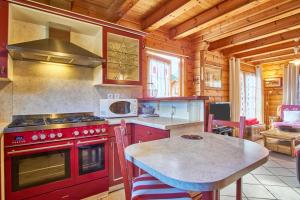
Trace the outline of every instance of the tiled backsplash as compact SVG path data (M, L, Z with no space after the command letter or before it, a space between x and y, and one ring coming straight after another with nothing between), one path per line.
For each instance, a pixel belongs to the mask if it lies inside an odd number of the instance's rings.
M107 94L116 93L120 94L120 98L134 98L141 97L143 89L132 87L124 89L124 87L105 87L93 86L93 69L88 68L50 64L32 62L14 61L14 82L0 82L0 121L6 121L10 120L12 115L23 114L61 113L80 112L94 112L97 116L99 112L99 98L107 98Z

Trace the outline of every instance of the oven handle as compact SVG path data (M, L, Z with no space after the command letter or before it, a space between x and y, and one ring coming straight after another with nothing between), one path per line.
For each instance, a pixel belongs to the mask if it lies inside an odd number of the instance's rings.
M35 148L20 150L14 150L7 152L8 155L12 155L21 153L25 153L38 151L43 150L53 149L62 147L66 147L73 146L73 143L68 142L68 143L60 145L49 146L43 147Z
M106 138L100 138L102 139L98 139L86 141L79 141L78 140L77 145L85 144L88 144L98 142L103 142L109 140Z

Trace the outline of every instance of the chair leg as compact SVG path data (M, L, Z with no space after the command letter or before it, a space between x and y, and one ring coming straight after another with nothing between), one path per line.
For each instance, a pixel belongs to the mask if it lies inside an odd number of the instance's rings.
M236 185L236 200L242 200L242 178L241 178L237 180Z
M202 194L202 200L220 200L220 195L219 190L217 190L213 191L201 192Z

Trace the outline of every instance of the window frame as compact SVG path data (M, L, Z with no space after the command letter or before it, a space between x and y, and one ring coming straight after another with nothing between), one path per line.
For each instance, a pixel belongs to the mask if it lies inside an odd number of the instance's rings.
M169 90L170 95L166 97L178 97L183 96L183 89L184 85L183 80L184 80L182 77L184 73L183 65L183 61L182 57L178 56L175 56L170 54L152 51L150 51L156 54L159 54L174 57L179 59L179 72L178 76L179 88L179 95L177 96L173 96L172 93L172 88L173 90L172 83L172 67L171 60L166 58L161 57L157 55L156 55L146 52L147 63L146 70L146 86L145 84L146 90L146 95L150 97L156 98L156 97L152 96L150 96L148 92L149 88L149 78L150 60L152 59L168 63L170 63L170 85L170 92Z

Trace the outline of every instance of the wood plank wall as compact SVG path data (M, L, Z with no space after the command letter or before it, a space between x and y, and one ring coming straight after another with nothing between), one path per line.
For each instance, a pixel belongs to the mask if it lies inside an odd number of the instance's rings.
M269 116L276 116L277 114L277 107L282 104L283 94L283 89L282 87L274 88L268 88L264 87L264 110L265 122L268 126L269 124ZM287 66L287 63L280 63L278 64L274 64L262 65L263 73L263 79L270 78L278 77L282 78L283 76L284 67Z
M194 74L194 94L196 95L200 95L209 96L209 101L207 102L220 102L229 101L229 66L228 59L216 52L211 52L204 50L199 50L194 52L194 70L193 68ZM204 68L204 66L209 67L210 65L215 66L221 67L222 69L222 85L221 89L217 89L207 88L204 85L204 80L200 80L203 78L201 73Z
M193 91L192 83L193 77L192 71L193 65L191 46L190 42L186 40L173 40L169 39L168 34L167 32L156 31L149 34L147 35L145 39L145 47L157 50L161 50L163 54L164 53L171 53L180 55L184 55L180 57L183 59L183 70L182 77L184 81L184 86L185 86L183 95L186 96L191 96ZM143 68L145 73L144 76L143 80L146 80L147 76L146 72L147 68L147 58L144 54L143 59ZM146 96L145 89L144 91L144 96Z

